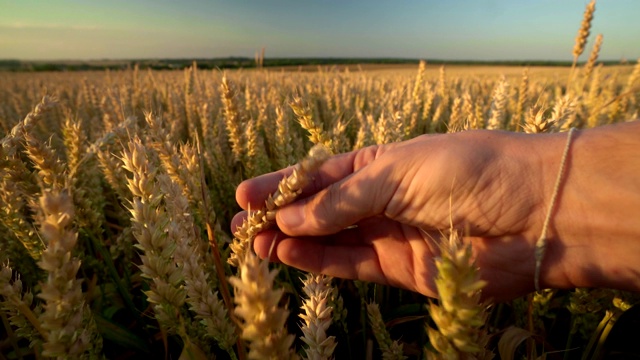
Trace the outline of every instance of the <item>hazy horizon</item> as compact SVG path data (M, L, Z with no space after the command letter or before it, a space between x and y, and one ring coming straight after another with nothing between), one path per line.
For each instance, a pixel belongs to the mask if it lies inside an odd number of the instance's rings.
M182 59L199 58L252 57L264 46L267 58L389 58L488 61L570 61L574 42L587 0L557 1L546 0L529 3L500 0L466 1L454 0L443 2L410 0L393 2L381 0L341 2L337 0L306 2L283 0L263 2L220 0L213 1L193 0L179 2L142 0L130 3L123 0L99 3L70 0L56 0L44 2L0 0L0 59L59 61L64 60ZM633 61L640 57L640 28L636 18L640 11L640 0L601 0L597 4L589 42L581 59L587 57L596 34L601 33L605 36L599 59L615 61L622 59Z

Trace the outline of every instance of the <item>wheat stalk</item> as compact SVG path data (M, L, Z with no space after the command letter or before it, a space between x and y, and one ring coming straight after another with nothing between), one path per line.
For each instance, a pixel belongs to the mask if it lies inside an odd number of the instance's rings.
M81 286L81 280L76 278L80 265L80 260L71 254L77 242L77 233L71 229L74 213L74 209L71 197L67 190L54 189L44 189L40 198L39 231L47 246L38 265L47 272L47 281L41 284L41 291L37 296L45 301L39 320L42 327L46 332L45 340L43 344L43 355L60 359L78 359L88 357L96 357L102 351L102 338L99 334L89 308L85 302Z
M308 273L303 281L303 290L307 297L303 302L302 309L304 313L299 314L303 321L301 328L303 335L301 338L308 346L305 350L307 359L315 360L330 359L337 344L334 336L327 336L326 332L331 324L333 307L329 304L333 291L331 284L331 278L321 274L317 274L319 275Z
M266 154L263 138L258 131L256 122L252 120L249 120L246 125L244 136L246 140L244 151L246 155L246 160L243 164L245 169L245 174L248 179L265 173L270 170L269 160Z
M25 194L20 188L19 184L7 177L0 178L0 206L2 209L2 215L0 219L6 228L11 231L20 243L16 244L9 243L3 251L8 253L10 259L14 261L19 261L23 265L22 272L26 270L28 261L21 256L24 251L34 260L39 260L44 249L44 245L42 241L35 233L28 217L25 216Z
M333 149L332 145L332 141L326 134L319 125L316 124L312 116L311 110L309 106L303 103L302 99L299 97L295 97L290 104L289 104L297 118L301 127L309 132L309 139L314 144L324 144L328 149Z
M38 317L43 309L40 305L33 310L31 308L33 304L34 297L32 292L28 291L23 294L23 285L19 275L17 272L13 281L12 280L13 271L8 262L0 265L0 295L4 300L0 302L0 308L7 313L10 324L16 328L15 333L18 337L26 339L30 341L30 347L35 348L40 348L44 338L49 334L43 329Z
M323 162L327 160L329 156L329 152L327 148L322 145L316 145L309 152L308 156L295 166L291 175L285 177L279 182L277 190L267 198L264 209L260 209L249 213L248 217L243 221L242 225L238 227L234 233L234 239L230 246L232 253L228 259L228 263L234 266L238 266L240 259L244 258L246 252L248 252L249 245L258 233L270 227L275 222L275 211L279 208L293 202L303 189L310 181L310 174L317 170Z
M180 314L180 309L185 302L186 292L181 283L183 278L182 268L175 265L172 257L175 247L167 238L166 228L169 222L169 218L162 203L163 197L161 190L156 180L157 168L150 163L147 157L148 151L139 138L134 138L129 143L128 149L123 149L122 161L125 168L133 175L128 180L128 185L133 197L131 201L129 210L132 216L132 224L133 234L137 241L136 247L142 251L140 269L144 277L150 280L150 290L145 292L150 302L154 304L155 315L161 325L167 329L181 334L185 333L184 325Z
M280 105L275 108L276 117L275 121L276 129L276 138L274 146L274 157L276 168L285 168L294 162L293 155L293 149L289 140L290 133L289 120L285 115L283 108Z
M523 71L521 81L518 92L518 100L516 108L516 112L512 120L512 124L515 131L519 131L521 122L523 121L523 115L528 102L529 96L529 68L525 68Z
M630 92L634 90L635 83L640 79L640 58L638 58L632 72L628 79L625 89L625 92Z
M261 260L251 251L247 251L239 262L238 275L229 278L229 282L234 286L234 300L236 304L235 314L241 319L242 338L249 342L249 359L261 360L266 359L294 359L298 357L290 349L294 339L293 335L288 334L285 325L289 311L278 306L283 293L283 289L273 289L274 280L277 275L277 270L269 270L268 260Z
M478 358L491 358L491 353L484 349L489 338L483 328L486 318L486 306L480 302L481 290L487 283L480 279L480 274L472 259L472 249L470 244L463 244L457 232L452 230L448 240L440 245L441 255L435 262L438 273L435 279L440 304L432 303L429 308L431 317L437 326L438 331L428 326L427 330L431 343L443 359L457 359L472 355Z
M244 160L243 145L244 140L242 131L240 130L244 122L241 119L236 103L235 90L225 74L224 74L221 85L222 95L222 99L224 107L225 119L225 123L231 145L234 161L238 162Z
M590 77L592 73L599 55L599 54L603 39L603 34L598 34L595 40L595 42L589 57L584 67L583 83L586 84ZM583 87L584 89L584 84Z
M582 22L577 35L575 39L575 44L572 52L573 56L573 61L571 71L568 79L567 90L568 90L571 83L577 62L580 56L584 51L589 34L590 34L591 24L595 10L596 1L592 0L589 4L587 4L584 12Z
M501 129L504 123L504 119L506 115L506 107L508 96L508 91L509 85L505 77L503 76L495 88L493 95L491 107L491 114L487 124L487 129L492 130Z
M368 315L372 330L380 349L382 353L382 359L387 360L402 360L407 358L403 354L403 345L396 341L392 341L390 335L382 318L378 304L370 303L366 305Z
M164 194L167 212L170 218L167 235L168 239L177 245L173 257L178 268L182 267L182 272L184 276L186 295L186 301L189 305L190 310L196 314L196 319L200 320L205 325L208 335L216 340L221 348L234 357L233 346L236 340L235 332L236 328L229 320L227 312L215 289L215 278L212 274L213 270L212 261L205 261L208 255L206 242L201 239L195 231L196 227L193 216L189 214L189 204L180 187L167 176L159 176L160 188Z
M546 109L542 106L532 106L529 110L525 118L525 122L523 126L524 133L543 133L550 132L554 125L555 125L556 119L546 117L545 114Z
M57 98L49 96L44 96L39 104L20 122L12 128L11 132L4 137L0 142L2 145L2 151L4 156L13 158L18 150L18 145L24 133L30 133L32 129L45 114L57 105Z
M592 0L586 7L584 12L583 17L580 28L577 35L575 39L575 44L572 52L574 59L574 67L579 57L584 51L587 40L590 33L591 24L595 10L596 1Z
M25 151L27 155L33 163L34 167L38 170L37 174L42 183L51 187L62 187L66 177L64 175L66 167L64 163L59 158L55 150L48 144L42 142L30 133L25 132L23 136L25 140Z

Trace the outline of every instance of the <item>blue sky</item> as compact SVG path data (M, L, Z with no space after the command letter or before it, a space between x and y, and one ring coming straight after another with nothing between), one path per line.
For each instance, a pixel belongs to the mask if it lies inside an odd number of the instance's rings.
M0 59L112 59L135 58L196 58L238 56L253 56L256 50L266 46L266 57L394 57L463 60L571 60L571 52L587 0L451 0L447 1L409 0L297 0L185 0L128 0L89 1L71 0L0 0ZM635 61L640 55L640 0L601 0L597 3L591 38L600 32L605 36L600 58L614 60L625 58Z

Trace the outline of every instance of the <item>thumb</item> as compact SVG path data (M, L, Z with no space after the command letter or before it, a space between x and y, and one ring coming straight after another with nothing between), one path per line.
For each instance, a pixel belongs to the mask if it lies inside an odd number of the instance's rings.
M313 236L334 234L363 219L383 214L388 203L395 192L400 181L393 176L392 164L382 159L373 162L347 177L323 189L310 197L297 201L278 210L276 217L277 224L282 231L291 236L299 236L308 235Z

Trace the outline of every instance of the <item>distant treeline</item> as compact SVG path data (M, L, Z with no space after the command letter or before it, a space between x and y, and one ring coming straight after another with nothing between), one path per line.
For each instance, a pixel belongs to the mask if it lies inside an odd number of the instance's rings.
M51 71L66 71L109 70L121 70L133 68L137 65L139 69L169 70L182 69L190 66L195 62L199 69L225 69L256 68L256 63L253 58L237 57L228 58L176 59L149 59L129 60L45 61L0 60L0 71L23 71L28 72ZM263 67L304 66L322 66L368 64L418 64L419 59L388 58L268 58L264 60ZM471 65L532 66L571 66L571 61L483 61L426 59L429 64ZM613 65L620 64L620 61L603 61L603 65Z

